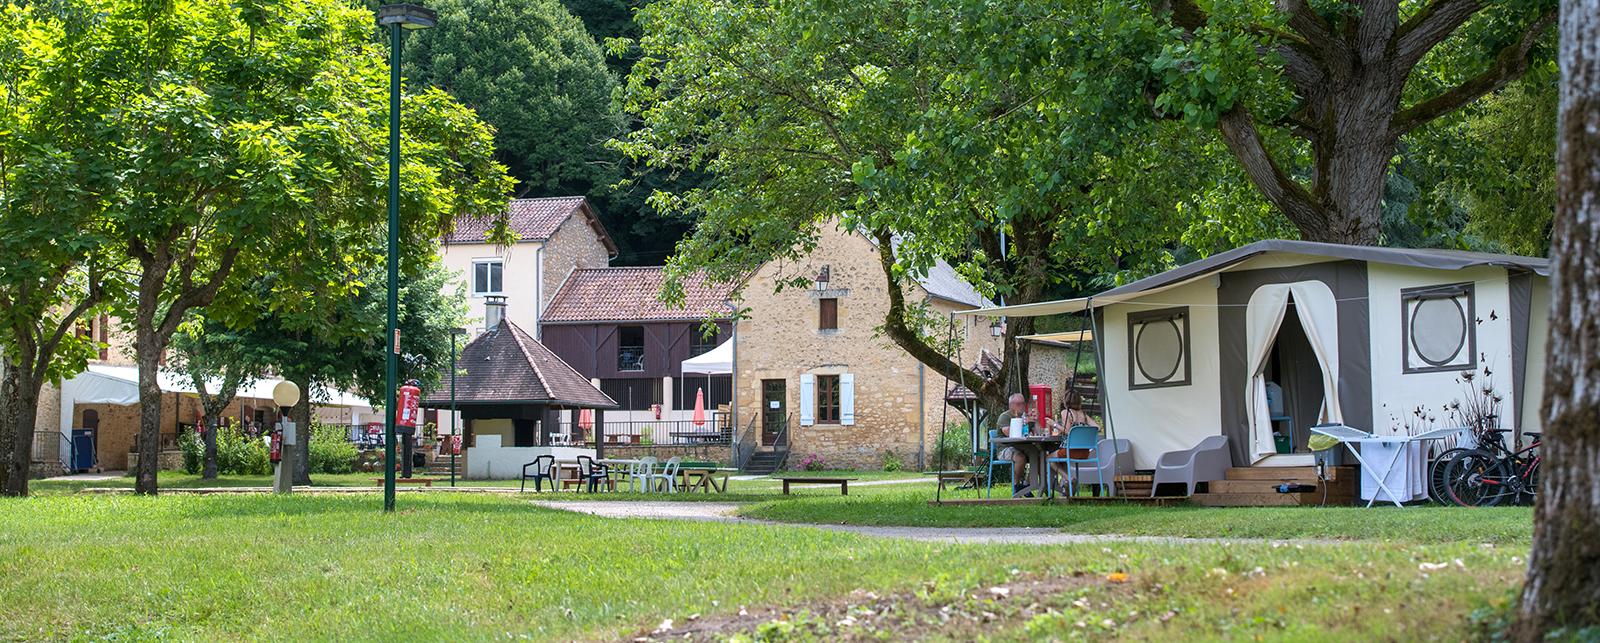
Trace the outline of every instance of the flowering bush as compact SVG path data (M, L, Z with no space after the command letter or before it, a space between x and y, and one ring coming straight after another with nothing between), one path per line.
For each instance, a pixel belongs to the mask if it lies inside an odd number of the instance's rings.
M800 468L805 471L819 471L824 470L826 466L822 457L815 454L807 454L800 462Z

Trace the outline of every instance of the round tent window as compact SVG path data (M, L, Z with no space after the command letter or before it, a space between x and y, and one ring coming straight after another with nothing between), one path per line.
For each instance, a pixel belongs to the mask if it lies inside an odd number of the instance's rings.
M1439 366L1448 364L1457 357L1464 347L1467 331L1466 314L1459 301L1452 297L1434 297L1418 300L1412 315L1411 339L1417 355L1430 365Z
M1135 340L1135 351L1139 372L1152 383L1160 383L1169 381L1177 374L1182 354L1182 336L1175 319L1146 322L1140 328Z

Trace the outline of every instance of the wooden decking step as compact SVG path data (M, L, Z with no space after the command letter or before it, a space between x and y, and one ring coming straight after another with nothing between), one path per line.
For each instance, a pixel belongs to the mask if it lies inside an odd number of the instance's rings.
M1274 480L1222 480L1207 483L1207 493L1268 493L1277 494L1276 487L1286 481ZM1356 491L1353 477L1347 476L1343 479L1328 482L1329 494L1337 494L1351 495ZM1321 492L1320 483L1314 479L1307 481L1287 481L1292 484L1301 484L1319 486L1317 493Z
M1227 480L1307 481L1313 483L1317 480L1315 467L1236 467L1228 469L1225 473ZM1336 480L1355 477L1358 469L1354 466L1335 466L1326 468L1326 474L1329 480Z

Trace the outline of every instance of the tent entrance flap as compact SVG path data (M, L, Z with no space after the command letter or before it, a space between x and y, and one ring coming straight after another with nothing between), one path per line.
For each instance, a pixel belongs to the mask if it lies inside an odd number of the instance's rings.
M1321 281L1303 281L1287 284L1270 284L1259 287L1251 296L1246 311L1247 366L1251 375L1246 387L1246 405L1252 442L1252 461L1259 461L1277 452L1273 436L1273 413L1268 401L1267 388L1269 363L1292 298L1298 320L1317 363L1322 390L1322 403L1317 419L1319 423L1337 423L1343 421L1338 398L1338 318L1337 301L1330 289Z

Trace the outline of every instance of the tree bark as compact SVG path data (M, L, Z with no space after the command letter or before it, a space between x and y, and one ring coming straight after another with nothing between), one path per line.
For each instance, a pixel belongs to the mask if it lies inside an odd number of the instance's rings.
M4 445L4 467L0 469L0 494L8 496L26 496L29 492L28 484L32 454L33 437L36 430L37 404L42 383L32 376L29 368L7 363L4 369L4 377L0 381L0 439Z
M1563 0L1559 60L1562 74L1558 132L1557 207L1552 244L1552 288L1543 415L1545 425L1541 489L1538 495L1533 546L1514 633L1519 640L1536 641L1559 629L1574 637L1579 629L1600 627L1600 487L1600 0Z
M154 495L158 492L157 475L159 469L162 392L159 386L158 375L160 359L165 349L165 341L141 319L135 331L135 344L140 406L140 429L135 441L139 456L135 474L135 494Z
M311 485L309 451L311 427L310 414L311 379L303 376L295 379L295 384L300 387L301 395L299 402L290 409L290 418L297 426L297 443L295 449L295 465L293 473L293 485Z

